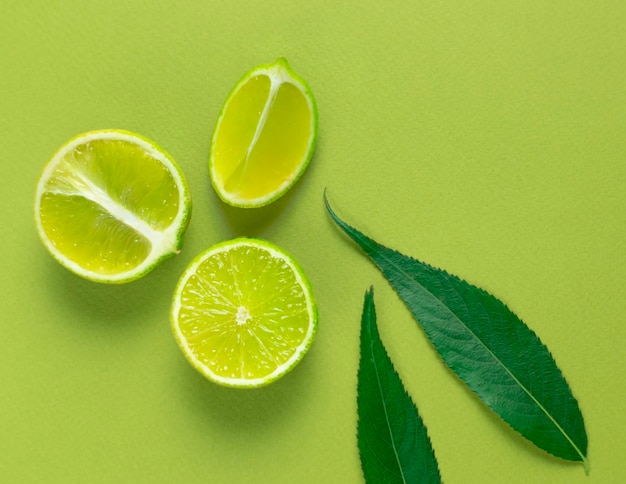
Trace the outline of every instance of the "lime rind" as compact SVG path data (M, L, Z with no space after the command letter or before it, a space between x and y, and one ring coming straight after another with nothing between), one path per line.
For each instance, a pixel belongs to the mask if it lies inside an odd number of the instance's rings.
M191 198L189 188L185 177L181 169L168 153L152 141L140 135L128 131L112 129L106 129L87 132L74 137L57 150L44 168L37 185L34 210L38 234L42 242L54 259L68 270L84 278L94 282L117 284L129 282L141 278L151 271L164 260L180 252L183 241L183 236L188 224L191 213ZM47 236L41 218L41 200L46 190L46 184L58 165L66 155L79 146L94 140L117 140L129 142L140 146L145 152L164 165L172 175L178 191L179 199L179 209L174 219L164 231L157 241L151 240L151 250L148 256L139 264L130 270L112 274L103 274L83 267L57 249Z
M257 208L269 205L287 193L303 175L311 160L315 149L318 133L318 114L317 103L313 94L306 81L292 69L285 58L281 57L274 63L260 65L250 70L241 78L230 92L219 114L212 137L209 161L209 172L212 185L221 200L229 205L241 208ZM214 166L214 150L221 122L231 101L240 88L252 78L263 74L268 77L272 83L289 83L295 86L303 95L309 107L311 115L311 131L308 145L301 163L290 178L283 183L279 188L263 196L249 199L235 196L224 189L219 182Z
M170 320L175 339L187 360L194 368L208 379L222 386L238 388L253 388L266 386L282 377L294 369L308 351L315 337L318 324L318 309L314 300L312 288L301 267L295 259L272 243L260 239L243 237L221 242L205 250L193 259L180 278L175 289L170 314ZM286 361L269 374L260 378L230 378L215 374L210 368L195 357L178 325L178 315L182 307L181 300L182 293L189 278L195 274L199 266L207 259L221 252L225 252L240 246L252 246L266 250L274 257L281 259L292 269L293 273L305 296L309 318L309 323L306 334L293 355Z

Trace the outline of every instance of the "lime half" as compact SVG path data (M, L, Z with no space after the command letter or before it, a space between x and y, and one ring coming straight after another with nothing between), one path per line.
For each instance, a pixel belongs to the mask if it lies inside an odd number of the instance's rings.
M181 170L168 154L152 142L136 134L115 130L87 132L72 139L59 149L45 167L37 185L35 205L35 219L40 238L54 258L69 270L80 276L97 282L112 283L128 282L146 274L164 259L180 251L183 235L189 220L191 203L188 187Z
M210 176L216 192L223 201L231 205L241 207L258 207L269 204L283 195L293 186L305 170L312 156L317 136L317 107L312 93L305 81L292 70L285 59L281 58L272 64L258 66L246 74L237 84L228 97L219 117L213 134L209 165Z
M210 380L222 385L236 387L256 387L269 384L293 369L310 347L317 329L317 310L311 287L302 270L292 257L273 244L258 239L240 238L215 245L199 255L184 272L175 290L171 312L171 319L174 335L185 356L193 366Z

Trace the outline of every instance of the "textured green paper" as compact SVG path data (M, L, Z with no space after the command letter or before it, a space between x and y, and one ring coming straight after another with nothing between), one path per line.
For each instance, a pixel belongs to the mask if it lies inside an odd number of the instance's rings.
M3 224L0 257L2 300L0 351L0 477L7 483L188 483L225 482L358 484L363 481L355 437L358 328L364 283L377 285L377 309L391 324L380 327L381 336L409 394L417 396L446 483L597 484L626 481L626 441L618 430L626 412L625 356L626 152L626 3L618 0L390 1L142 1L134 0L39 2L4 0L0 17L0 218ZM470 275L489 291L514 297L514 305L553 351L583 409L589 428L591 474L587 478L579 467L546 458L502 424L448 374L388 285L336 231L319 200L325 186L347 219L367 221L361 229L453 273ZM121 287L98 286L76 278L53 261L37 238L32 214L36 181L46 161L62 143L80 132L104 128L124 128L155 140L180 164L189 182L194 207L181 254L164 262L146 278ZM244 234L266 238L289 251L307 272L320 307L319 331L310 352L292 373L268 388L243 393L210 385L186 363L169 330L168 311L176 280L194 256L216 242ZM211 187L207 169L211 133L226 95L245 71L283 55L312 88L318 102L320 129L315 155L303 177L278 204L255 211L233 210L221 204Z

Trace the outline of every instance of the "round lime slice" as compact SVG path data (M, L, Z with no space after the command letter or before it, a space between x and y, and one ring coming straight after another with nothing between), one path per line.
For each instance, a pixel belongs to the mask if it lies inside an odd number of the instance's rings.
M215 245L198 256L184 272L175 290L171 312L172 327L176 339L185 356L193 366L210 380L222 385L236 387L256 387L269 384L293 369L310 347L316 333L318 314L311 287L299 265L285 252L269 242L256 239L240 238Z

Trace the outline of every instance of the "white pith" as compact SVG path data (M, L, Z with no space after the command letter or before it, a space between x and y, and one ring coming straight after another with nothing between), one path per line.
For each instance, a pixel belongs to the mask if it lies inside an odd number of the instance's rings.
M311 344L316 328L316 311L315 306L310 288L301 271L291 258L286 254L275 249L266 242L248 239L236 239L218 245L199 255L188 267L179 281L175 291L171 313L173 327L176 339L187 358L193 366L211 380L226 386L239 387L253 387L263 385L275 380L293 368L306 352ZM194 275L197 269L206 259L222 252L226 252L238 246L251 246L265 250L274 258L278 258L286 263L292 271L305 296L309 323L306 334L294 353L287 361L280 365L271 373L261 378L228 378L216 374L195 356L178 325L178 315L181 308L181 294L189 278ZM238 317L235 324L239 324Z
M38 230L45 245L56 259L63 265L74 272L89 279L105 282L114 282L128 280L149 270L158 260L177 251L181 228L189 208L189 196L177 168L162 151L147 141L129 133L114 131L100 131L87 133L73 139L55 154L42 173L37 188L35 208L35 216ZM117 204L105 192L86 177L79 175L86 188L74 187L77 191L69 193L59 190L47 190L46 187L55 170L69 152L73 151L76 147L91 141L104 139L125 141L138 145L152 157L160 162L165 166L175 182L179 197L179 209L172 223L163 231L156 230L124 207ZM40 201L44 193L56 193L81 196L100 205L110 214L148 239L151 244L150 253L139 265L130 270L114 274L102 274L84 268L61 253L47 237L40 216Z
M249 310L244 306L239 306L238 311L237 309L236 319L237 325L242 326L246 325L251 318L252 320L252 315L251 317Z
M280 77L280 72L275 73L275 70L266 73L270 80L270 87L267 100L266 100L253 137L246 153L244 163L247 163L248 159L256 144L265 126L269 112L275 101L280 85L287 81Z

